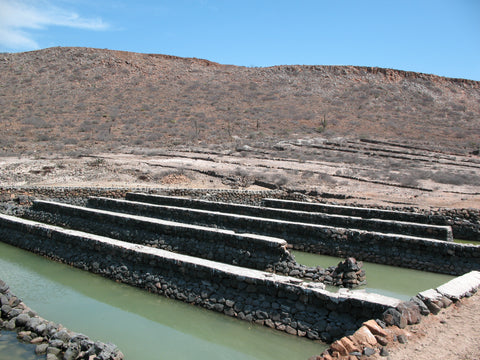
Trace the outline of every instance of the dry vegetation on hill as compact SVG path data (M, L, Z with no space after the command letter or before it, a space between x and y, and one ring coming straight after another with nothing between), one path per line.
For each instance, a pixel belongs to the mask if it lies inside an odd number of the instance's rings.
M224 65L202 60L84 48L51 48L32 52L0 55L0 117L1 127L0 148L5 152L24 153L49 151L71 153L89 149L116 150L126 146L155 148L179 145L224 144L235 140L257 145L285 139L344 136L354 138L393 139L397 142L424 144L441 148L472 151L480 147L480 82L386 69L343 66L280 66L265 68L252 68Z
M480 200L480 82L386 69L345 66L280 66L265 68L251 68L217 64L203 60L85 48L52 48L33 52L0 55L0 185L93 186L160 186L226 188L281 188L371 204L400 204L422 206L479 207Z

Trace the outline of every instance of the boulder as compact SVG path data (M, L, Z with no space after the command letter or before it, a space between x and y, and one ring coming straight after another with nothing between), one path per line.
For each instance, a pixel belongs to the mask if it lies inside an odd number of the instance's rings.
M19 327L24 327L27 323L30 318L28 315L28 314L23 313L23 314L18 315L15 320L16 320L16 326Z
M421 315L426 316L430 314L430 312L428 308L422 300L417 296L416 296L411 299L411 301L412 301L418 305L420 312Z
M383 337L387 337L388 335L386 331L380 327L376 321L372 319L373 320L369 320L363 323L363 325L367 327L373 335L378 335Z
M409 325L413 324L417 324L420 322L421 318L421 314L420 307L415 302L411 301L407 302L404 302L397 306L397 310L400 312L402 317L406 320Z
M35 353L38 355L41 355L46 354L48 348L48 344L38 344L35 349Z
M352 340L356 343L362 345L368 345L373 346L377 344L377 341L375 337L372 333L367 326L362 326L351 336Z
M397 326L402 329L406 327L407 323L407 321L405 317L403 317L401 313L397 310L393 308L391 308L386 310L383 314L383 319L385 323L392 326L393 325Z

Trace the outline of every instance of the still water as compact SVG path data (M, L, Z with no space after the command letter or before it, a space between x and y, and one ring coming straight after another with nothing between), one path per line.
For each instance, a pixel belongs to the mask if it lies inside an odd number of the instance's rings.
M31 253L0 242L0 278L9 284L13 293L20 297L25 303L46 319L59 323L74 331L87 334L91 339L115 343L129 360L193 359L201 360L230 359L234 360L273 359L305 360L313 355L320 354L326 348L324 344L293 336L261 326L257 326L210 311L149 293L123 284L119 284L96 275L51 261ZM2 330L0 340L0 360L18 360L35 359L31 352L25 350L6 332Z
M0 360L22 359L23 360L35 360L44 359L45 355L42 357L35 355L35 345L29 344L19 343L16 337L16 332L5 331L0 333Z
M408 300L419 292L432 288L436 288L454 278L454 276L429 272L365 262L363 268L365 270L367 279L367 285L360 288L370 292L380 294L397 298L403 300ZM335 257L295 251L291 251L299 263L310 266L315 266L319 265L325 267L336 265L344 259ZM328 287L329 291L335 291L335 288Z

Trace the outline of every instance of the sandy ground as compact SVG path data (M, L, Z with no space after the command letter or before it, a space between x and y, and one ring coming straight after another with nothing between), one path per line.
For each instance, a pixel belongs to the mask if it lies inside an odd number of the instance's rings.
M0 157L0 186L69 186L151 188L165 187L221 189L235 188L251 190L266 189L254 184L255 179L294 190L303 190L332 195L330 201L371 205L398 206L469 208L480 208L480 186L439 184L428 180L422 180L418 185L430 191L401 187L375 182L380 175L389 172L388 164L376 163L356 169L355 165L331 161L303 161L288 159L244 157L237 155L225 155L188 152L167 152L159 156L146 156L130 154L100 154L93 156L74 158L52 156L32 157ZM338 176L339 173L360 174L363 181ZM338 197L343 195L348 196L344 201ZM366 175L371 174L370 180Z
M388 360L429 360L433 359L438 360L480 360L480 293L477 294L441 311L437 316L431 316L422 318L422 322L418 325L408 326L409 330L412 335L407 344L401 344L397 343L393 346L388 348L389 353ZM379 356L376 359L386 359Z

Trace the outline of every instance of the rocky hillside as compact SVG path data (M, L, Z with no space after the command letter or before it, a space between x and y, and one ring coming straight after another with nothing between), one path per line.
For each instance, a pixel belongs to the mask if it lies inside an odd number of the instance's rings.
M205 60L84 48L51 48L27 53L0 54L0 149L4 153L42 151L68 152L80 149L119 150L123 147L153 148L201 144L215 146L234 141L260 146L272 140L338 136L392 141L449 150L472 152L480 147L480 81L445 78L432 75L378 68L343 66L279 66L264 68L251 68L217 64Z

